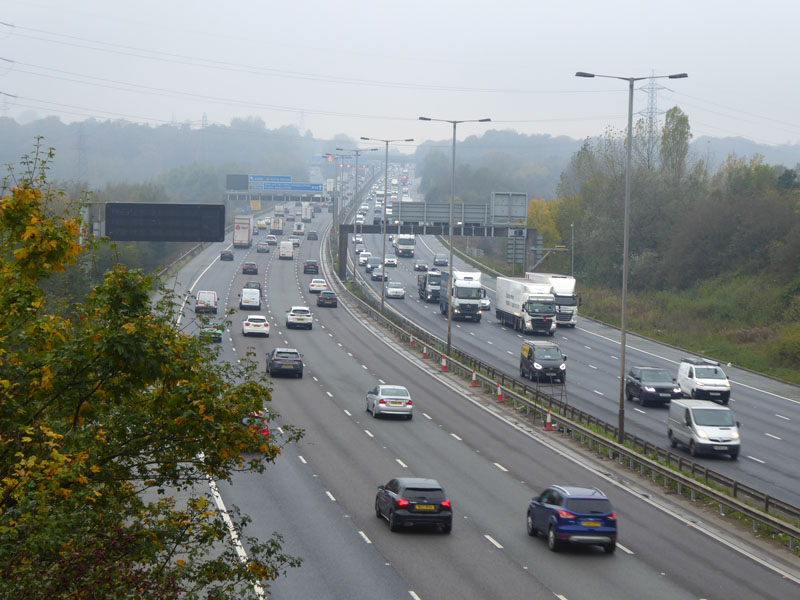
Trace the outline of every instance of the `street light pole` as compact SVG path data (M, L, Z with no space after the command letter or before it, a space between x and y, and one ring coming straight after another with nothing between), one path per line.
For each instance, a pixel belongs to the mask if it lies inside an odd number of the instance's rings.
M686 73L682 73L662 76L628 77L601 75L584 72L577 72L574 76L592 78L596 77L617 79L628 82L627 146L626 151L626 164L624 210L623 241L623 264L621 302L621 339L620 382L618 420L618 443L623 445L625 437L624 431L625 415L625 369L626 347L626 310L628 271L630 204L631 176L632 148L633 94L635 82L645 80L661 78L677 79L689 77Z
M352 149L336 148L337 151L352 152L355 157L355 182L353 198L354 203L358 197L358 181L359 177L358 168L358 162L361 152L377 151L377 148L363 149ZM352 244L353 248L353 284L356 280L356 273L357 259L355 251L355 242ZM355 221L353 229L355 234Z
M382 211L382 267L383 275L381 279L381 303L380 310L383 315L385 307L385 285L386 235L386 208L388 196L388 149L389 143L398 142L413 142L414 138L406 139L385 139L371 138L362 136L360 140L382 142L385 144L385 165L384 188L384 197Z
M571 230L571 271L570 275L574 278L574 222L570 224Z
M453 216L455 193L455 166L456 144L456 128L458 123L485 122L491 122L490 118L477 119L471 120L454 120L438 119L426 117L419 117L419 120L426 121L433 121L451 123L453 127L452 154L451 181L451 193L449 214L448 229L449 258L448 263L450 271L448 278L447 295L447 337L446 354L451 355L452 310L453 258Z

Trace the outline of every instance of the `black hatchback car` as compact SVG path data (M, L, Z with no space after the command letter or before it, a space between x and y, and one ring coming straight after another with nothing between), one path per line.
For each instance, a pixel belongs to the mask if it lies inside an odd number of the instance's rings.
M385 485L378 486L375 502L376 517L388 519L390 531L394 531L413 526L436 526L444 533L450 533L452 529L452 506L441 485L435 479L415 478L394 478Z
M671 373L665 369L652 367L632 367L626 377L625 384L625 395L628 400L636 399L643 406L650 404L667 404L673 399L682 398L681 389Z
M307 238L309 240L318 240L318 233L315 231L310 231L309 233L308 231Z
M244 262L242 266L242 274L258 274L258 267L257 263L253 262Z
M275 348L268 354L266 369L271 377L278 375L293 375L299 378L303 378L303 364L302 355L295 348Z
M520 361L520 374L523 378L527 377L534 381L542 380L551 381L558 380L564 384L566 380L566 364L567 356L562 354L558 345L554 342L534 341L527 340L522 343Z
M336 293L332 291L326 290L322 290L319 294L317 298L317 306L323 306L338 307L338 299Z
M224 250L220 252L220 260L225 261L233 261L234 259L234 255L232 251L230 250Z
M306 260L303 264L303 273L306 274L310 273L317 274L319 273L319 264L317 260Z

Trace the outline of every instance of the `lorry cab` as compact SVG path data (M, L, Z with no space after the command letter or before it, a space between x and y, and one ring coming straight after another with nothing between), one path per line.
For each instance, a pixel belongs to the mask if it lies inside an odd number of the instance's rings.
M736 421L730 408L706 400L674 400L670 403L667 435L673 448L679 445L685 446L694 457L703 454L727 454L735 461L740 451L740 424Z
M303 236L305 233L305 224L301 222L296 222L293 227L293 235L299 236Z

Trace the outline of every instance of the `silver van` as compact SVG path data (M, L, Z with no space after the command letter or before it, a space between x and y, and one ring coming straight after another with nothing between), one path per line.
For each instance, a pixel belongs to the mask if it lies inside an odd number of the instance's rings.
M693 456L701 454L728 454L735 461L740 451L739 422L736 421L730 408L709 401L685 399L687 400L672 400L669 407L668 437L673 448L679 444L686 447Z
M261 293L259 289L251 288L243 288L240 295L239 309L253 309L259 311L261 310Z

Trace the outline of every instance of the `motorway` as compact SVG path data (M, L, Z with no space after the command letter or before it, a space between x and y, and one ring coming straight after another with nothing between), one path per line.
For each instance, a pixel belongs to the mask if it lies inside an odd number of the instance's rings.
M395 342L351 314L346 307L317 309L306 287L313 276L302 274L302 259L320 257L321 243L304 240L294 261L279 261L274 250L267 255L237 248L233 264L216 260L224 244L215 244L191 261L181 272L176 285L182 290L215 289L229 308L238 309L238 292L252 276L241 275L241 261L256 260L268 303L263 307L273 329L270 338L242 338L240 324L243 316L237 309L221 346L220 360L237 361L251 351L261 366L271 347L292 346L304 353L304 379L275 379L271 407L281 414L272 425L273 435L280 436L279 425L289 423L305 429L305 438L286 448L276 464L260 475L236 474L231 485L219 484L226 507L236 507L254 517L246 533L265 538L275 530L286 536L286 549L305 558L305 563L271 586L270 598L512 598L609 599L788 598L800 595L800 572L797 561L785 563L716 528L703 518L607 471L606 467L545 435L508 420L481 396L475 397L429 364L403 352ZM543 539L530 539L525 530L525 510L531 497L552 483L597 486L607 492L620 516L620 543L614 556L594 547L550 553ZM385 521L376 519L373 508L376 486L396 476L424 476L439 479L453 503L455 518L452 535L425 532L390 533ZM377 382L406 384L415 400L414 420L374 419L365 410L365 392ZM314 330L286 330L284 311L296 304L308 304L314 313ZM459 344L477 330L498 333L518 345L515 334L503 331L490 321L458 327ZM431 305L420 305L411 297L391 304L415 307L440 329L443 321ZM574 380L584 359L570 355L570 386L587 386ZM326 230L331 216L322 212L308 229ZM612 369L613 359L595 360L598 370ZM475 345L494 346L477 338Z
M736 367L724 366L732 387L730 405L741 425L742 449L738 462L726 457L699 457L693 460L709 468L793 505L800 505L800 439L797 433L800 422L800 389ZM613 425L618 422L620 357L620 333L617 329L581 317L576 328L559 327L554 338L540 338L557 341L567 357L567 385L543 383L541 390ZM495 279L485 275L481 278L492 301L492 310L479 323L453 321L452 345L518 378L522 335L502 325L495 317ZM436 305L418 299L413 259L400 257L397 268L387 268L389 279L402 281L407 293L405 300L386 300L389 306L440 338L446 338L447 321ZM627 431L662 447L669 447L667 436L667 407L642 406L627 401L625 413ZM681 358L689 353L628 333L626 366L652 366L665 368L675 373ZM431 260L434 253L448 253L434 236L419 236L415 258ZM382 245L381 235L364 235L367 250L380 256ZM474 270L466 262L455 258L455 269ZM380 281L370 282L371 287L380 295ZM691 458L684 448L674 450Z

